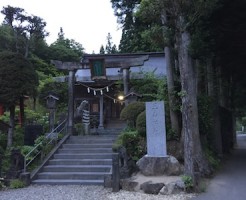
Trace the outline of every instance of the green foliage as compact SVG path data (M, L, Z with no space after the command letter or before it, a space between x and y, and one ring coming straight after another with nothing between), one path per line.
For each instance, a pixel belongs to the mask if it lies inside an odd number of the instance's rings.
M42 135L40 136L39 137L35 139L34 144L35 146L39 145L38 149L40 149L44 148L47 144L49 140L45 137L47 136Z
M10 155L11 151L10 153L10 148L7 148L4 152L2 162L2 171L4 174L9 170L10 166Z
M0 131L0 149L4 149L2 150L6 149L7 143L7 134Z
M19 125L17 125L16 127L15 125L15 129L13 139L13 146L18 147L18 146L22 146L24 143L24 128Z
M25 111L26 122L30 124L39 124L43 126L44 127L44 131L48 131L49 125L49 114L47 113L45 113L39 110L39 111L26 108Z
M200 134L205 135L206 135L211 138L212 130L213 121L212 105L212 101L211 97L205 96L206 95L202 95L198 96L198 104L199 126L199 130Z
M23 145L25 146L21 146L21 153L24 157L25 156L35 147L33 146L31 146ZM31 154L26 157L26 160L29 161L33 159L35 154L39 151L36 149L31 153Z
M6 25L2 24L4 25L0 25L0 51L4 51L8 50L9 51L13 51L15 50L14 39L14 32L10 26Z
M60 32L58 34L58 38L55 42L50 45L50 53L51 59L55 60L66 61L80 61L81 57L82 57L84 48L83 47L81 44L72 39L69 39L65 38L64 33L62 28L60 28Z
M134 160L136 161L140 159L146 152L146 142L144 138L139 135L137 131L125 131L120 134L120 135L113 147L114 150L116 150L122 146L126 148L127 154L130 157Z
M145 138L146 138L146 111L141 112L137 117L136 124L136 129L141 136Z
M33 65L35 69L36 70L40 72L38 73L42 72L44 75L49 76L58 76L62 73L56 69L54 65L49 64L40 58L34 55L31 55L33 56L29 59L30 61Z
M10 187L11 189L15 189L22 188L26 186L24 182L18 179L13 179L15 180L11 180L10 183Z
M18 101L20 97L24 95L35 96L38 83L38 78L36 73L33 68L31 63L21 55L16 53L6 52L1 52L0 55L0 102L5 105L9 106L13 105Z
M123 109L121 112L120 117L122 120L126 120L129 127L135 127L136 125L136 121L137 117L141 112L145 110L145 104L142 102L136 102L132 103L128 105L124 108Z
M78 134L79 135L84 135L85 133L85 128L83 123L76 123L74 126L76 130L76 131Z
M137 79L131 80L131 87L133 87L135 92L139 93L139 94L143 95L142 99L140 100L144 101L163 100L167 101L168 97L167 88L166 78L164 76L158 77L157 78L154 74L154 72L143 72L143 79ZM134 73L133 76L134 78Z
M59 98L59 99L57 102L57 107L58 111L64 111L64 107L65 109L67 107L68 97L68 91L67 87L68 87L67 83L55 82L52 80L50 80L45 83L44 84L40 89L39 96L39 103L45 107L46 107L46 101L45 97L49 95L50 93L53 94Z
M214 170L218 170L220 166L220 162L221 163L219 158L217 157L213 151L208 148L206 148L205 151L205 155L210 165Z
M192 190L194 186L192 177L187 175L184 175L181 177L183 182L184 182L185 186L185 190L188 192L190 192Z

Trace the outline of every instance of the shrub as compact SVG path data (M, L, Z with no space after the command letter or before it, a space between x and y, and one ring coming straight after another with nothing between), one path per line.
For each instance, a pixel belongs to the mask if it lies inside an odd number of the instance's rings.
M187 175L183 175L182 178L181 176L183 183L184 181L185 189L187 192L193 191L192 190L194 186L192 177Z
M146 142L144 138L139 135L137 131L130 131L128 132L123 132L119 137L115 144L114 143L113 149L116 150L121 147L125 147L126 149L127 155L136 161L140 159L142 156L146 154Z
M25 187L25 183L22 181L18 179L13 179L15 180L11 180L10 183L10 188L13 189L21 188Z
M205 155L209 163L212 167L215 171L216 170L219 169L220 165L220 161L213 151L211 150L207 147L205 150Z
M137 118L136 123L136 128L138 132L142 137L146 138L146 111L144 111L140 113Z
M122 120L126 120L127 121L127 125L130 127L136 127L136 120L138 115L145 110L145 103L143 102L136 102L132 103L125 107L121 112L120 117Z

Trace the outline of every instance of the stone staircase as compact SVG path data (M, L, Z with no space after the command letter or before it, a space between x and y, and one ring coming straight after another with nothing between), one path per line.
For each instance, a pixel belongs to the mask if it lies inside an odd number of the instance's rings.
M63 185L67 184L88 185L104 185L104 176L110 174L111 174L112 162L112 145L116 139L118 135L119 130L115 130L107 131L104 130L104 134L84 136L71 136L53 156L48 162L37 175L35 180L32 181L33 184L50 184L48 185L56 184Z

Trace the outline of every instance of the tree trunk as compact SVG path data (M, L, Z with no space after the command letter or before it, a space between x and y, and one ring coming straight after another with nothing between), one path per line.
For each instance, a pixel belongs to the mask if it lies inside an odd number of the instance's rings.
M212 139L211 143L212 142L217 155L222 156L223 152L222 149L222 145L221 126L219 108L219 104L218 100L219 98L218 94L218 90L216 90L218 83L216 85L217 79L217 74L212 65L212 61L207 64L207 75L208 93L208 97L209 95L212 99L212 105L213 115L212 113L213 119L213 123L212 127L213 129L212 131L213 135Z
M19 122L21 126L22 127L24 123L24 117L25 119L24 110L24 97L22 97L24 96L20 97L19 105L20 109Z
M9 108L10 112L10 119L9 123L10 127L8 131L7 147L11 147L13 142L13 138L15 125L15 105L13 105Z
M170 118L171 122L171 126L172 130L174 130L177 135L180 136L181 134L180 128L178 115L176 111L174 110L176 99L174 95L175 88L174 84L174 80L173 76L174 72L173 73L174 62L172 62L173 58L170 47L165 47L164 51L165 51L166 64L167 78L168 95L169 103Z
M167 46L164 48L166 62L167 80L168 93L169 105L170 118L171 122L171 126L172 130L174 130L177 135L180 136L181 134L180 128L179 121L178 113L174 110L176 99L174 95L175 88L174 81L174 58L172 54L170 42L169 41L169 45L165 45ZM167 15L165 10L162 10L161 18L162 22L162 23L165 27L167 23Z
M179 60L180 58L179 64L181 81L182 91L182 119L184 139L184 154L185 174L186 174L192 177L195 184L197 183L197 175L207 173L208 169L208 165L203 154L201 146L199 131L198 115L197 100L197 93L196 76L192 59L189 54L189 50L188 50L190 43L190 34L185 30L180 33L179 54Z

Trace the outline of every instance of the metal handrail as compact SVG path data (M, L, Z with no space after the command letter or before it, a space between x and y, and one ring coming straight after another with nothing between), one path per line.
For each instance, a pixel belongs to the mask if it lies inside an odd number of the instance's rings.
M55 133L57 134L57 135L63 131L67 128L66 123L67 123L67 119L66 119L63 121L54 129L47 135L46 134L46 138L51 138L50 140L47 144L47 145L51 143L54 139L57 140L57 136L56 138L52 138L50 136ZM33 162L33 161L42 151L42 149L36 153L32 159L27 162L28 159L27 159L31 154L33 152L37 149L42 145L42 140L41 142L36 145L36 146L32 148L32 150L27 153L24 157L24 167L23 171L26 172L26 169L29 164ZM60 131L57 131L58 130Z

